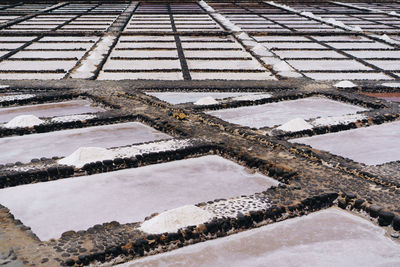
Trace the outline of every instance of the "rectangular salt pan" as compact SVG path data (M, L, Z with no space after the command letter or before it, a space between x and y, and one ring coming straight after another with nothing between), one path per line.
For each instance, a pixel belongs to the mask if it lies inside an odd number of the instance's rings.
M111 125L99 126L36 134L20 136L6 137L0 139L0 150L9 152L0 154L0 163L13 163L18 161L27 162L34 158L61 156L68 156L80 147L102 147L107 148L151 141L171 138L169 136L141 123L135 122L128 122Z
M24 106L5 108L0 108L0 123L7 122L13 118L17 116L24 115L34 115L38 117L51 117L68 115L77 114L90 113L94 113L105 110L103 108L91 106L90 102L86 100L72 100L74 101L69 101L54 103L50 103L35 105Z
M400 246L385 236L385 230L368 221L346 212L332 208L327 210L321 211L302 217L287 220L229 236L192 245L169 252L147 257L119 265L119 267L152 266L162 266L166 267L179 266L295 266L303 267L322 266L400 266Z
M66 179L36 184L19 186L0 190L0 203L10 209L14 216L32 228L33 232L42 240L59 237L64 232L70 230L84 230L94 225L115 220L124 223L140 221L153 213L175 208L189 204L194 204L218 198L227 198L245 194L246 195L264 190L278 183L271 178L257 173L251 174L242 166L218 156L206 156L198 158L190 159L107 173Z
M379 125L355 129L346 131L296 139L291 140L291 142L301 143L309 145L317 149L323 150L338 155L369 165L376 165L394 161L400 160L400 142L398 142L400 135L400 123L398 120L397 122L387 123Z
M353 113L360 111L364 111L366 109L360 107L332 100L320 97L311 97L303 99L284 101L256 106L243 107L205 112L223 120L240 125L259 128L264 127L271 127L277 125L283 124L293 119L298 118L309 119L311 118L331 116L338 116Z

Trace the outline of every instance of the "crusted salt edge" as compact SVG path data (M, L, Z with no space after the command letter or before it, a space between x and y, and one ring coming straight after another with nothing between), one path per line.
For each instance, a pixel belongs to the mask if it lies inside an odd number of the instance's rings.
M391 44L396 44L396 45L400 44L400 42L393 39L388 36L389 35L384 34L382 35L372 35L372 36L384 41Z
M66 122L81 121L96 118L96 115L90 114L82 114L80 115L69 115L57 117L52 118L51 121L52 122Z
M21 100L33 98L36 96L32 94L24 94L22 95L14 95L0 96L0 102L12 101L17 100Z
M33 115L21 115L14 118L7 123L2 126L5 128L11 128L9 129L18 128L31 127L42 124L46 121L44 121Z
M302 131L303 130L312 129L313 127L311 124L307 123L304 119L300 118L296 118L287 122L276 128L276 129L285 131L290 132Z
M174 139L170 140L162 141L150 143L110 149L96 147L92 147L80 148L74 152L70 155L58 161L59 164L69 165L73 166L77 168L82 168L85 164L97 161L106 160L112 160L116 158L132 157L138 155L145 153L166 151L168 150L189 147L192 143L193 139L187 139L179 140Z
M272 206L271 202L267 199L261 200L255 197L249 196L241 196L239 197L231 198L227 200L219 201L214 202L200 207L201 208L208 211L213 213L218 218L222 218L226 217L233 218L237 217L239 213L245 214L251 211L266 209L270 208ZM277 185L280 183L278 181Z
M269 94L263 94L259 93L261 94L244 95L231 98L231 100L240 101L249 101L262 99L266 98L270 98L272 96Z
M211 12L216 12L212 7L208 5L205 1L202 0L198 2L200 6L204 8L206 11Z
M204 97L195 102L194 105L207 105L218 104L218 100L217 102L213 97L209 96L208 97Z
M167 232L175 232L181 228L194 225L198 225L208 221L215 217L213 213L193 205L187 205L173 209L163 212L152 218L142 223L139 229L144 232L152 234L161 234Z
M108 52L116 37L112 36L105 36L107 37L102 37L102 38L97 44L95 48L90 52L88 57L82 62L81 66L76 69L71 75L72 78L90 78L96 70L98 65L101 61L106 53Z
M346 124L354 122L365 119L368 117L366 115L358 114L348 114L348 115L319 118L312 120L310 123L315 126L326 126L342 124Z
M346 80L345 81L341 81L335 84L334 86L338 88L352 88L357 87L357 85L350 81Z

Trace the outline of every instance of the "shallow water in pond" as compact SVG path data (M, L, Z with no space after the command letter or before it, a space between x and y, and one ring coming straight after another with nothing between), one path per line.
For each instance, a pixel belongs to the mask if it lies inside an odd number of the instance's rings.
M318 149L323 150L338 155L349 158L355 161L370 165L382 164L387 162L400 160L400 142L398 141L400 138L400 121L388 123L379 125L339 132L303 138L293 139L289 141L293 142L306 144Z
M180 267L187 266L230 266L234 267L251 266L274 266L289 267L298 266L302 267L315 266L394 266L400 266L400 246L384 236L385 230L368 221L336 208L317 212L313 214L299 218L291 219L218 239L192 245L159 255L151 256L117 266L124 267L130 267L139 266L143 267L168 266Z
M126 145L170 138L170 136L160 132L144 124L136 122L129 122L110 125L90 127L52 132L47 133L33 134L21 136L6 137L0 139L0 150L8 153L0 153L0 163L13 163L17 161L28 162L34 158L61 156L66 156L70 154L80 147L102 147L106 148Z
M24 115L34 115L38 117L47 117L62 116L67 115L89 113L94 113L104 111L104 108L92 106L90 101L84 100L73 100L69 101L54 103L50 103L34 105L23 106L6 108L0 108L0 123L8 122L13 118L17 116Z
M12 213L26 225L30 226L35 234L42 240L57 238L64 232L70 230L84 230L94 225L115 220L124 223L140 221L153 213L175 208L190 204L194 204L219 198L226 198L263 191L273 185L277 185L277 181L257 173L251 174L242 166L218 156L204 156L204 157L189 159L106 173L65 179L42 183L13 187L0 190L0 203L10 209Z

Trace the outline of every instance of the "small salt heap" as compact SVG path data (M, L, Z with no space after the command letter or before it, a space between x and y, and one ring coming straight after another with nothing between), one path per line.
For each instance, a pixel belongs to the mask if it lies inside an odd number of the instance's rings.
M192 205L187 205L179 208L169 210L162 213L154 217L147 221L143 222L140 228L143 232L154 234L159 234L167 232L176 232L178 229L193 225L198 225L205 222L211 220L214 216L213 214L196 206Z
M218 100L217 102L213 97L207 96L209 97L205 97L200 99L193 104L195 105L207 105L218 104Z
M303 130L312 129L313 127L311 124L307 123L304 119L300 118L295 118L284 124L283 124L275 129L291 132L301 131Z
M346 80L344 81L342 81L335 84L334 86L338 88L352 88L357 87L357 85L350 81Z
M14 118L4 125L3 127L8 128L17 128L32 127L36 125L40 125L40 124L44 123L44 121L33 115L21 115Z
M81 147L78 149L70 155L58 161L59 164L70 165L80 168L84 166L87 163L112 159L114 158L114 153L111 151L107 149L98 147Z

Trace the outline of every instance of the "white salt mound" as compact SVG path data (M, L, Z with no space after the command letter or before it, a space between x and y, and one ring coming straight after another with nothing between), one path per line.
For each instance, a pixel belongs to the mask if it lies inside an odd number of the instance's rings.
M296 118L278 127L277 128L277 129L289 132L294 132L308 129L312 129L313 127L311 124L307 123L304 119L300 118Z
M350 81L349 81L345 80L347 81L342 81L335 84L334 86L338 88L352 88L357 87L357 85Z
M143 222L140 228L142 231L153 234L159 234L167 232L176 232L178 229L193 225L197 225L211 220L214 216L213 214L207 211L193 205L188 205L178 208L169 210L162 213L154 217L147 221Z
M209 97L205 97L200 99L193 104L195 105L207 105L218 104L218 100L217 102L213 97L207 96Z
M5 128L32 127L36 125L40 125L40 124L44 123L44 121L33 115L21 115L14 118L4 125Z
M114 153L104 148L96 147L81 147L78 149L70 155L58 161L59 164L71 165L80 168L84 166L87 163L98 161L101 161L114 158Z

